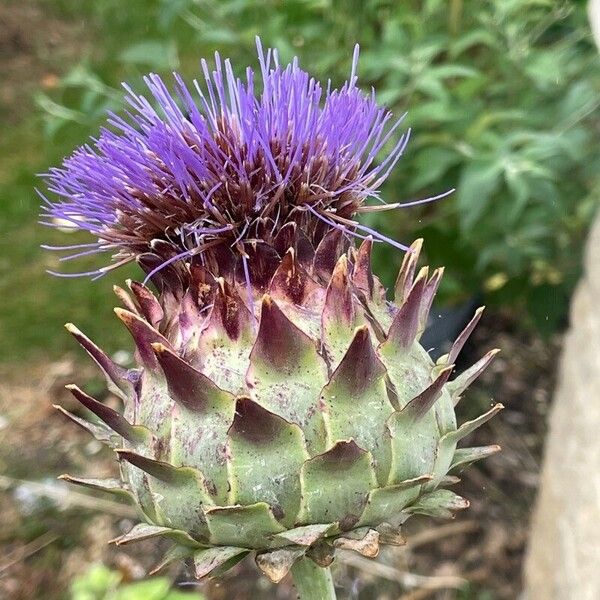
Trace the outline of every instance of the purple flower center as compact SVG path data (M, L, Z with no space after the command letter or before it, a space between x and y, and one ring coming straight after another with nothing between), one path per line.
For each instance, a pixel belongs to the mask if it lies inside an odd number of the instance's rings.
M354 222L355 213L380 208L362 206L367 197L377 197L380 186L404 151L410 132L394 137L402 118L393 122L391 113L376 104L374 92L366 96L356 85L358 50L356 46L350 79L339 89L326 88L299 67L297 58L284 67L279 62L276 49L264 51L257 39L262 86L256 91L253 71L248 67L244 81L234 76L230 62L215 55L215 70L211 71L202 59L203 85L195 80L190 90L176 73L173 95L155 73L144 78L151 96L137 95L126 84L128 109L123 117L111 113L98 138L76 150L59 168L53 168L44 176L47 188L55 197L51 199L40 193L44 202L42 218L45 224L89 231L97 241L90 244L46 248L73 251L61 260L102 252L112 252L113 263L90 274L99 276L125 262L153 255L156 269L181 259L219 262L214 257L225 248L248 260L248 247L269 243L286 224L293 222L300 228L315 248L330 228L342 228L346 234L364 238L360 231L378 238L377 233ZM376 165L375 159L388 147L387 155Z

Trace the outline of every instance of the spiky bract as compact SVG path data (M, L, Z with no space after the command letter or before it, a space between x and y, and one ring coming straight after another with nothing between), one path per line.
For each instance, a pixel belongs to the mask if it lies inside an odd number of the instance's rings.
M178 263L161 271L162 303L142 284L130 283L131 294L116 289L126 308L116 311L136 341L138 368L127 371L116 365L72 325L69 329L106 374L110 388L124 400L123 416L72 387L75 397L101 420L93 424L71 417L117 451L124 481L69 480L126 497L139 506L145 522L118 540L118 544L161 535L176 543L162 563L192 556L197 577L218 573L253 551L259 567L274 581L281 579L297 559L306 555L321 565L330 564L335 548L352 548L368 556L376 556L380 543L403 543L398 528L413 512L444 517L469 503L443 487L453 481L448 472L496 451L497 447L456 449L458 441L502 408L498 404L481 417L457 427L454 406L466 387L491 362L493 351L451 381L453 363L480 316L479 310L447 355L434 363L419 342L442 271L415 270L421 243L416 243L405 257L396 286L394 304L386 302L384 289L370 270L370 239L357 250L349 247L340 231L332 230L315 249L303 236L292 236L269 281L252 287L252 304L243 284L214 277L203 267Z

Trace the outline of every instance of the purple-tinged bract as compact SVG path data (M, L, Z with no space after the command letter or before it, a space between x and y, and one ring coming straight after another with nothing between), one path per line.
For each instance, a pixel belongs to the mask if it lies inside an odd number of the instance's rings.
M203 83L195 81L191 90L176 73L174 96L155 73L144 78L151 97L137 94L126 86L129 109L124 117L112 114L97 140L76 150L60 168L51 169L46 176L48 190L58 197L54 202L44 197L45 209L43 216L47 224L89 231L98 242L66 248L76 251L65 259L106 251L113 253L113 264L94 273L98 274L149 253L156 256L142 264L149 271L181 258L197 256L217 276L224 251L247 260L250 246L272 243L274 236L287 222L297 223L315 248L329 229L339 227L360 238L356 229L379 235L351 220L367 197L374 196L405 148L409 132L395 136L400 120L393 122L391 113L377 105L374 94L366 95L356 86L357 46L350 78L340 89L325 88L299 67L297 58L286 66L280 65L276 51L263 51L258 41L261 83L256 85L253 71L248 67L244 82L234 76L230 62L215 55L216 68L211 73L206 62L202 61ZM374 160L387 147L388 155L376 165Z

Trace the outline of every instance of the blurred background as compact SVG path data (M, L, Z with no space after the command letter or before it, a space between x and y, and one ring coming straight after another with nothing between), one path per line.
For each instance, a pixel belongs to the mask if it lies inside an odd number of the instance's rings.
M464 357L466 362L497 346L504 352L460 408L463 418L476 414L494 398L508 409L477 435L477 444L500 443L505 452L466 472L459 493L472 500L472 508L450 524L416 521L405 548L383 553L377 564L343 555L336 572L342 598L373 598L490 600L519 598L530 516L537 485L548 412L571 294L581 272L583 244L600 196L600 157L597 143L600 126L600 62L587 21L586 3L572 0L0 0L0 564L0 596L9 598L92 599L232 598L293 598L289 584L276 589L257 577L249 563L219 583L170 588L186 576L173 570L161 579L142 580L156 553L153 544L125 553L105 544L132 522L127 507L67 488L54 479L63 472L109 475L115 467L112 457L52 411L53 401L70 406L62 387L74 379L101 398L104 386L61 326L71 320L120 361L128 361L130 344L112 316L112 285L138 273L124 269L93 283L85 279L62 280L45 274L45 269L63 269L53 254L39 250L40 243L75 243L78 237L38 226L37 177L98 131L106 111L122 109L122 80L141 90L144 73L180 71L188 81L199 74L199 59L220 51L239 69L256 65L255 34L279 50L284 61L298 54L305 69L338 85L349 76L353 44L360 42L359 82L398 115L408 111L406 124L414 129L410 146L382 191L387 202L406 201L457 188L454 196L422 208L407 209L369 222L405 244L423 236L428 264L446 266L438 310L441 326L451 331L477 302L489 305L482 324ZM396 250L379 247L375 268L389 287L403 257ZM77 271L97 263L92 259L78 263ZM430 332L432 346L444 341Z

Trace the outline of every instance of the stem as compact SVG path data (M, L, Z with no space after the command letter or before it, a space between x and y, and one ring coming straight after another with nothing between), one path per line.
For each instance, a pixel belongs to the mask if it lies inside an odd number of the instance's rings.
M306 557L302 557L292 566L291 571L294 583L299 595L300 600L335 600L336 596L330 569L317 566L313 561Z
M451 0L450 6L449 17L449 25L450 31L452 35L457 35L460 31L461 22L463 9L463 0Z

